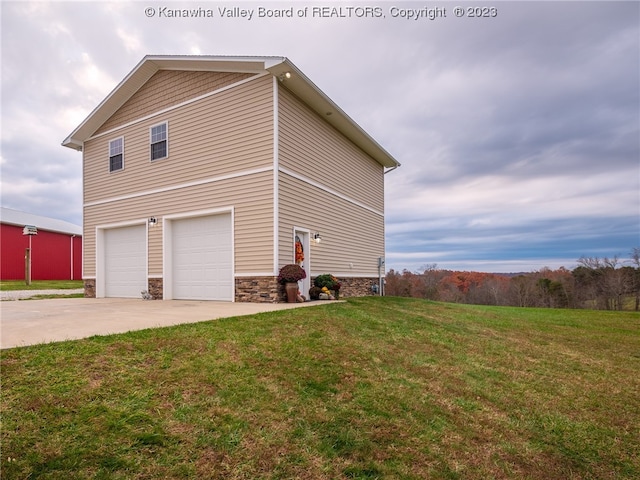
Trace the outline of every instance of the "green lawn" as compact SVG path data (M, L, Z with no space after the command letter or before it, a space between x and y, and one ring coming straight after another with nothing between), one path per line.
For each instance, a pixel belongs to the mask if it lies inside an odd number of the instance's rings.
M26 290L39 290L62 289L79 289L83 288L83 280L35 280L31 282L31 285L27 286L24 280L2 280L0 283L0 290L3 291Z
M434 303L415 299L375 297L245 317L2 351L2 479L277 479L282 478L343 479L631 479L640 477L640 315L632 312L502 308Z

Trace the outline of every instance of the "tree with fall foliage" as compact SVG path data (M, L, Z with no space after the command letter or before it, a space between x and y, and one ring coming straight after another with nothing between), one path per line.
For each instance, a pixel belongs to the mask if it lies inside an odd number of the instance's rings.
M386 295L405 296L456 303L462 303L526 307L581 308L619 310L630 307L640 311L640 248L634 248L631 254L630 266L625 266L617 255L611 258L581 257L575 270L568 270L563 267L555 270L544 268L539 271L515 275L460 271L439 270L435 264L424 267L417 272L391 270L386 277Z

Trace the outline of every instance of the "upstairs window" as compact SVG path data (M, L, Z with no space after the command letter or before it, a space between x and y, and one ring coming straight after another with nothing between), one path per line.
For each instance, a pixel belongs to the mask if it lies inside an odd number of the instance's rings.
M150 133L151 161L168 157L167 126L167 122L151 127Z
M109 142L109 171L112 172L122 170L124 166L124 137L120 137Z

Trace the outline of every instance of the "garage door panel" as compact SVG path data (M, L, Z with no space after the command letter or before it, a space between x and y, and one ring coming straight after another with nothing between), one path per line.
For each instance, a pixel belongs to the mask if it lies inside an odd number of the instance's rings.
M105 291L105 297L139 298L141 290L147 290L146 261L146 230L144 225L125 227L105 230L104 237Z
M173 264L173 297L177 299L232 300L233 294L233 286L231 219L229 214L216 215L178 220L174 221L172 226Z

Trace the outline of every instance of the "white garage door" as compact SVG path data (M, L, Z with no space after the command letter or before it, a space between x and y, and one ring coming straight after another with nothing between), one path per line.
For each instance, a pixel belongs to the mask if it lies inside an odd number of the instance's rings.
M232 235L231 214L220 214L211 216L189 218L174 221L172 227L172 267L173 299L218 300L233 301Z
M104 231L105 279L105 297L141 298L141 291L147 290L146 259L146 229L144 225L138 225L127 227L109 229Z

